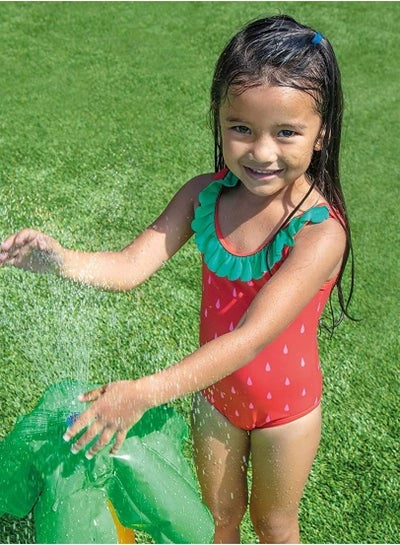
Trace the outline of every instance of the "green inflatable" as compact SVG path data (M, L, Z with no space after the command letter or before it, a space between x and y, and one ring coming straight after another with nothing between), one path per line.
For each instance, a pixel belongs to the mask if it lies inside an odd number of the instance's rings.
M116 455L110 456L106 448L90 460L85 459L84 452L73 455L62 437L67 425L85 406L77 401L78 394L93 389L96 385L67 380L49 388L31 413L19 419L11 432L0 444L0 516L5 513L18 517L26 516L33 507L37 543L125 543L116 514L123 527L143 530L149 533L157 543L209 543L213 540L214 527L211 515L200 500L192 471L182 453L183 442L187 436L187 427L182 417L171 408L163 406L148 410L139 422L131 428L123 445Z

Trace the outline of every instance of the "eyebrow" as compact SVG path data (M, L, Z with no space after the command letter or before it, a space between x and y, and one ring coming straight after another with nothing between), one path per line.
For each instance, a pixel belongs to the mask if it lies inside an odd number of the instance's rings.
M287 123L280 123L276 126L279 128L288 128L298 130L303 130L307 128L307 126L301 123L293 123L289 122ZM248 122L236 117L232 117L230 116L225 119L227 123L232 123L249 124Z
M225 120L230 123L246 123L243 119L232 117L227 117Z
M294 129L303 130L307 128L307 126L301 123L282 123L276 126L279 127L292 128Z

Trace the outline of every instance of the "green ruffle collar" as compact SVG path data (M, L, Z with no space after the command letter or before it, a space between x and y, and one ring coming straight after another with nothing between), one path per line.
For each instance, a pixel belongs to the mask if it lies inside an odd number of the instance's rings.
M274 238L257 252L247 256L238 256L231 253L223 246L217 235L215 224L215 207L222 187L235 187L240 180L229 170L224 178L216 180L207 186L199 195L199 205L196 210L191 226L195 234L195 242L200 252L204 255L204 259L209 269L220 277L226 277L232 281L236 280L247 281L259 279L281 259L285 246L294 247L294 237L307 222L320 223L329 217L329 211L327 206L317 206L308 210L300 216L292 218L288 225L277 233Z

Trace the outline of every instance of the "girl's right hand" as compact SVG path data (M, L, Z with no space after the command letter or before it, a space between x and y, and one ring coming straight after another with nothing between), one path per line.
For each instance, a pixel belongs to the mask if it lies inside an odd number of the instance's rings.
M3 241L0 246L0 267L5 265L14 266L29 271L39 273L54 273L59 271L62 261L63 248L56 240L40 232L30 229L25 229L12 235Z

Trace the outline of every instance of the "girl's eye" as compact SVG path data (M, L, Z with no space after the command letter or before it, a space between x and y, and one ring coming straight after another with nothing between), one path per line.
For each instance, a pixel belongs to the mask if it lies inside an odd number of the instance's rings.
M244 126L235 126L231 127L234 131L239 133L240 134L250 134L251 132L251 131L248 127Z
M279 131L278 136L280 137L289 138L295 136L296 132L292 130L288 130L284 129L284 130Z

